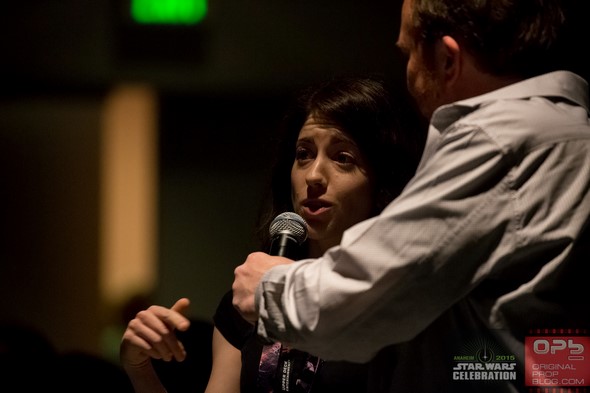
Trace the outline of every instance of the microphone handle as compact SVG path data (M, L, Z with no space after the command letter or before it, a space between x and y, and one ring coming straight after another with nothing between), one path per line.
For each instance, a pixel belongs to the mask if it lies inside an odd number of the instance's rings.
M298 254L300 250L300 246L294 238L287 233L281 233L272 240L269 254L272 255L285 257L294 260L298 258Z

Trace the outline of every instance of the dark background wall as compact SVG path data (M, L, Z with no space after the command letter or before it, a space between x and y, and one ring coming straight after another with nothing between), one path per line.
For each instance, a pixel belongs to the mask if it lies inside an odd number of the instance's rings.
M170 305L180 296L192 298L191 316L209 321L220 296L231 286L234 269L254 247L252 231L272 152L272 135L293 92L306 85L337 74L363 72L383 73L395 81L404 74L395 49L401 1L373 0L312 0L292 1L258 0L243 2L231 0L210 1L207 18L197 27L149 27L133 24L128 16L128 1L28 0L4 5L0 17L0 292L0 322L15 322L39 329L60 350L81 350L104 354L105 320L99 292L101 249L101 122L106 98L115 87L132 83L148 86L157 93L158 113L157 252L157 285L150 298L159 304ZM107 344L114 352L119 330L114 329Z

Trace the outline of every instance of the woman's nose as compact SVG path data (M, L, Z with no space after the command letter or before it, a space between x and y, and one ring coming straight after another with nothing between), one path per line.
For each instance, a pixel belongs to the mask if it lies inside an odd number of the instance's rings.
M310 167L306 175L306 182L308 186L326 186L327 182L327 178L326 167L325 159L318 156Z

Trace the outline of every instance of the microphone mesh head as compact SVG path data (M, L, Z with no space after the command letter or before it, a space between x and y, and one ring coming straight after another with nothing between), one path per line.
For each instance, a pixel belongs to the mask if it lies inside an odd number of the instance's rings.
M285 212L280 214L271 222L269 230L271 238L273 238L280 233L287 232L293 237L294 237L298 244L303 243L307 237L307 224L303 218L297 214L290 212Z

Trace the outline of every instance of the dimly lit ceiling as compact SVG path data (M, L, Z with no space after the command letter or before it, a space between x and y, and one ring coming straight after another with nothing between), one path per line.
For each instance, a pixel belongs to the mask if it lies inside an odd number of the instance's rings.
M381 0L209 0L207 18L197 27L150 27L134 24L127 15L130 0L26 0L6 6L0 16L1 82L5 89L33 88L40 86L55 88L90 88L106 86L121 81L146 81L164 89L210 93L219 92L263 92L286 89L334 74L361 72L374 72L395 75L403 72L395 50L401 1Z

